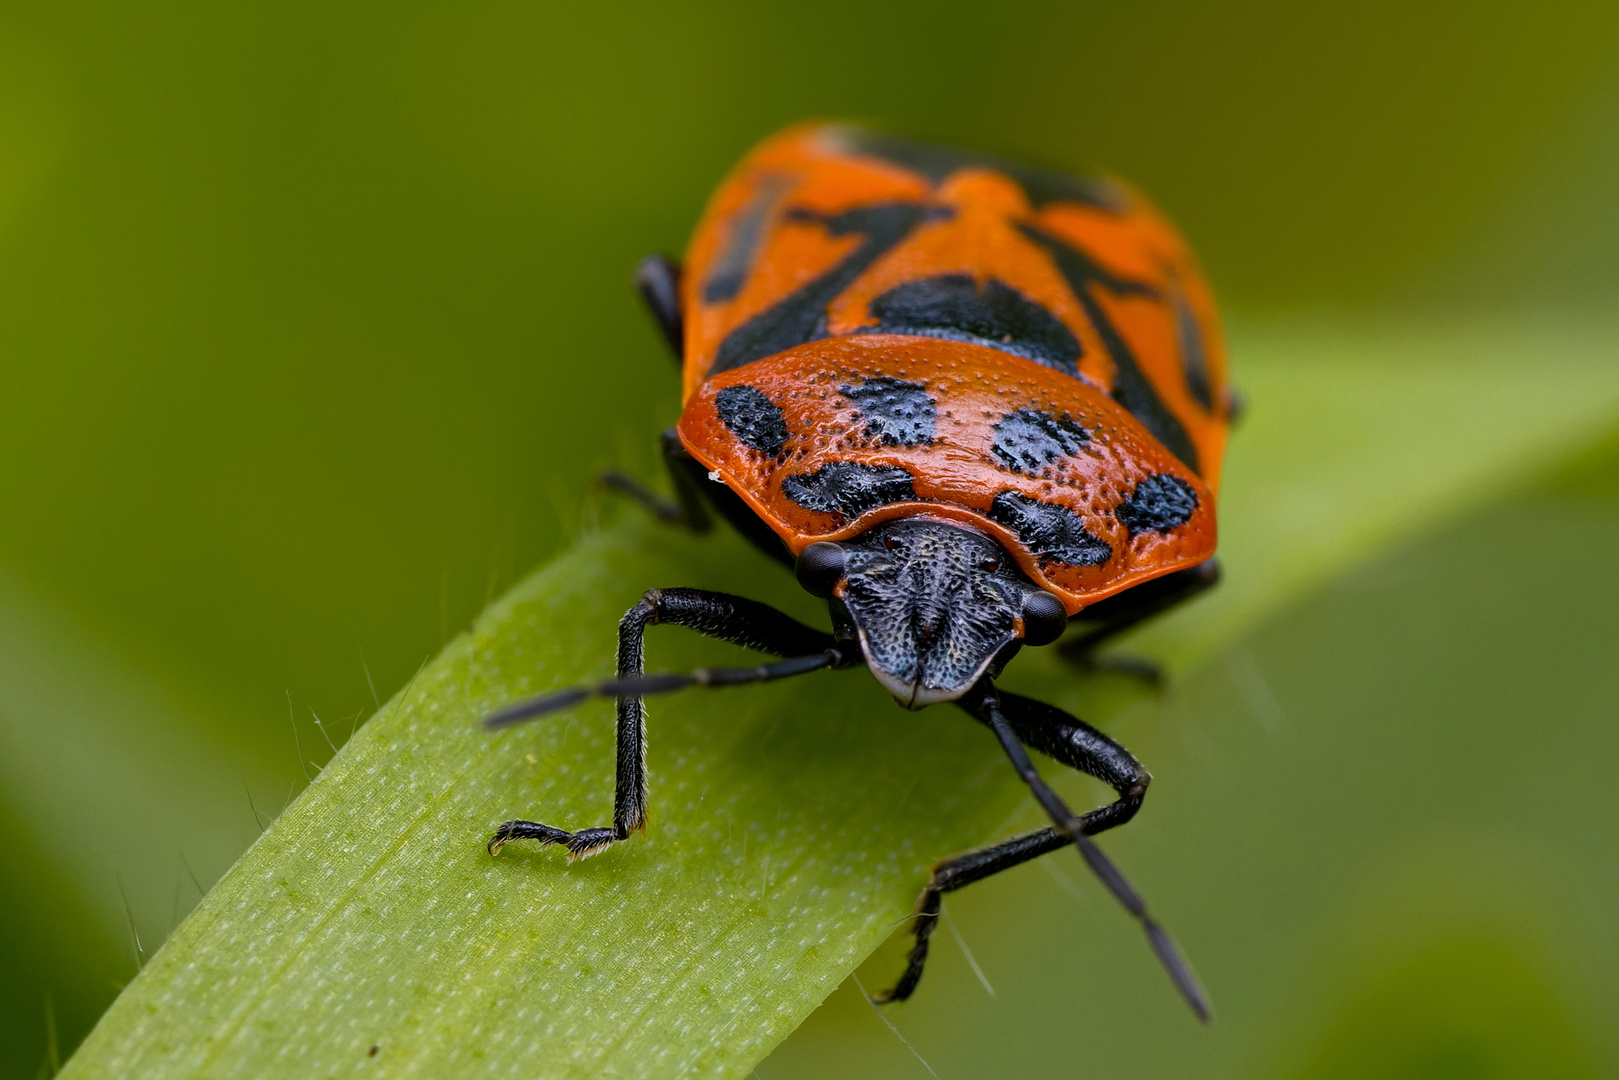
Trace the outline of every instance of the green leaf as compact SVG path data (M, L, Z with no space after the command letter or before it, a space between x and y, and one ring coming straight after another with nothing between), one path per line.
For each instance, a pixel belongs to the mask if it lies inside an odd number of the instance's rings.
M610 819L613 727L605 702L493 737L476 726L485 711L515 698L608 672L616 617L648 586L682 584L741 591L813 619L813 604L782 573L727 534L699 542L630 514L529 578L491 608L368 723L200 905L100 1022L64 1076L320 1076L349 1074L374 1057L396 1075L744 1075L902 922L932 859L995 837L1023 812L1024 796L988 734L950 708L904 713L861 673L819 673L789 683L658 700L651 708L652 821L647 835L579 865L515 845L495 860L481 846L496 822L520 815L581 827ZM1619 412L1619 367L1599 330L1516 325L1484 330L1312 328L1238 335L1239 372L1253 409L1231 452L1221 516L1228 580L1216 593L1137 640L1183 669L1317 583L1399 536L1432 529L1599 436ZM743 655L680 632L655 631L649 647L653 670ZM1010 679L1072 705L1075 682L1044 656L1028 656Z

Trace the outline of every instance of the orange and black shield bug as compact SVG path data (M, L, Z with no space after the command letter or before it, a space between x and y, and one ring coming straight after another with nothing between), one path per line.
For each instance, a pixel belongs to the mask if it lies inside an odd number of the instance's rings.
M1116 181L1083 178L840 125L804 125L771 138L748 155L712 198L681 267L658 255L642 261L635 280L682 363L684 411L663 442L677 498L664 500L621 473L604 478L672 523L706 531L711 508L828 602L832 632L815 629L746 597L684 588L651 589L621 620L617 679L513 705L488 718L501 726L601 695L618 699L618 781L613 825L571 831L521 819L499 826L489 850L518 838L565 846L573 859L597 853L645 827L644 695L777 679L826 668L866 667L907 709L950 701L990 728L1052 823L1048 828L937 863L920 897L908 967L883 1001L908 998L920 979L943 894L1070 844L1141 926L1192 1010L1207 1020L1210 1008L1188 965L1133 888L1090 837L1135 815L1151 777L1125 748L1077 718L994 685L1020 647L1052 644L1080 666L1104 640L1215 584L1215 497L1233 401L1210 292L1185 242L1141 196ZM783 658L757 667L643 675L644 628L669 622ZM1026 746L1111 784L1117 801L1077 815L1039 777Z

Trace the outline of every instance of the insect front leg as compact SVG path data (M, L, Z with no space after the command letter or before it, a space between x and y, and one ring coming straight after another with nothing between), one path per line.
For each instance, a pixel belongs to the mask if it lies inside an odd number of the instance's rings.
M1002 691L1000 695L1003 713L1021 742L1110 785L1118 793L1117 801L1084 814L1081 829L1085 835L1093 835L1128 822L1138 811L1152 777L1127 749L1090 725L1048 704ZM913 994L923 972L943 895L1074 843L1072 835L1065 831L1050 826L991 846L944 860L935 865L917 904L913 926L914 944L908 955L906 969L894 987L877 997L878 1004L904 1000Z
M645 707L642 694L679 689L688 686L720 686L775 679L855 662L831 635L805 625L766 604L729 594L687 588L651 589L620 620L616 680L600 686L568 690L505 709L488 721L497 726L540 714L594 696L616 696L616 780L613 825L572 831L524 819L502 823L488 842L493 855L512 839L528 839L567 846L570 860L589 857L645 828L647 804ZM646 627L661 623L683 626L708 636L788 659L750 668L701 669L688 675L644 677L644 639ZM642 691L634 694L614 693L630 686Z
M1067 833L1083 861L1114 898L1139 923L1152 950L1182 997L1200 1020L1207 1022L1213 1017L1210 1003L1189 963L1166 931L1149 912L1145 899L1087 834L1085 817L1072 812L1061 797L1042 779L1014 729L998 691L988 679L982 679L961 700L961 706L992 729L1007 758L1058 831Z

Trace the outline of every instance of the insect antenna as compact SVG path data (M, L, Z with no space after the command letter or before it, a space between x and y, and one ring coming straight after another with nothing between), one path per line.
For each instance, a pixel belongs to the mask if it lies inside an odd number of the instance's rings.
M547 714L593 698L639 697L673 692L690 687L720 687L778 680L838 665L844 661L843 653L835 648L823 652L750 667L700 668L687 673L641 675L569 688L514 704L490 714L483 722L486 727L499 728Z

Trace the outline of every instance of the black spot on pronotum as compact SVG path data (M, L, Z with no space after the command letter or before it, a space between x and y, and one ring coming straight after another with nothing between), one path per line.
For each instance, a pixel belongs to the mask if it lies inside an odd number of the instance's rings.
M1120 522L1126 525L1132 534L1147 530L1164 532L1189 522L1198 505L1198 498L1194 488L1182 478L1169 474L1155 474L1140 481L1128 499L1116 509L1115 515Z
M972 277L961 273L905 282L873 299L868 308L878 322L870 331L937 337L987 346L1031 360L1070 375L1077 375L1082 346L1073 333L1048 310L998 279L989 279L980 289Z
M862 384L839 386L839 393L856 404L861 416L867 423L865 430L866 437L888 445L916 446L933 442L936 415L935 403L926 391L924 384L885 377L870 378Z
M1112 557L1112 549L1107 542L1089 533L1079 515L1064 507L1047 503L1010 491L1001 491L992 501L990 518L1011 529L1036 556L1044 560L1079 566L1101 565Z
M1032 409L1019 409L1003 418L995 427L994 453L1011 469L1028 474L1034 474L1057 459L1075 453L1088 442L1089 434L1066 414L1058 417Z
M854 462L840 461L828 463L812 473L786 477L782 484L782 491L798 505L813 511L839 513L851 518L879 506L916 498L910 473L897 466L875 466Z
M716 411L725 425L743 444L772 457L780 453L789 435L783 413L766 395L755 387L743 384L725 388L719 391L715 398Z

